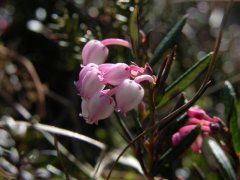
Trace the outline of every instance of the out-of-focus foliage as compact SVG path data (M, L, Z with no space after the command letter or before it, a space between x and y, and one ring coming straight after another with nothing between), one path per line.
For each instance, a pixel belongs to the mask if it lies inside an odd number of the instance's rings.
M148 62L155 64L152 71L156 74L160 65L173 46L177 45L176 52L172 61L170 74L166 76L163 87L173 83L185 72L187 77L186 81L178 81L176 90L182 90L186 88L185 95L187 99L193 96L194 92L199 89L202 79L198 75L208 64L208 59L200 60L213 50L214 45L227 2L208 1L148 0L94 0L90 1L84 0L13 0L0 2L0 119L0 176L8 178L31 179L61 179L69 177L74 179L85 179L90 178L98 167L98 163L102 161L96 176L100 179L106 177L110 166L113 162L125 143L116 116L100 122L98 126L88 126L79 115L81 108L73 82L77 79L80 68L82 47L89 39L121 38L131 41L134 47L133 52L125 48L119 47L109 47L110 53L107 62L132 62L142 65ZM224 168L229 178L233 178L232 172L239 172L239 111L240 105L239 94L240 66L239 62L240 26L239 15L240 3L236 2L231 8L228 22L225 27L216 68L212 76L212 85L197 103L212 113L221 117L230 129L231 134L224 132L216 136L217 142L206 139L202 155L196 155L187 150L181 157L177 154L187 149L171 149L170 135L166 132L174 133L182 124L181 119L168 126L164 133L167 141L155 143L159 146L156 153L162 154L168 149L165 156L174 159L173 166L164 165L169 159L165 160L163 155L159 164L155 165L155 174L171 178L177 176L187 179L220 179L224 176L220 173ZM71 130L98 140L106 144L107 148L103 150L92 145L88 145L73 138L53 135L43 130L38 132L33 125L38 122ZM130 179L142 178L139 162L129 152L129 156L125 155L111 177ZM171 104L176 104L176 98L172 99L169 88L165 95L157 97L162 100L159 106L165 101L172 100L168 104L157 111L157 116L162 117L173 109ZM122 118L129 128L136 136L142 130L138 123L138 119L133 120L138 114L134 111ZM228 84L227 97L224 104L223 92L225 79L233 84ZM26 120L34 127L15 125L18 120ZM219 160L221 154L231 164L227 167ZM199 133L197 128L188 135L193 138ZM161 174L158 165L165 170L165 174ZM191 139L185 139L184 143L191 144ZM213 150L215 146L220 149L218 154ZM194 63L199 64L191 69L187 71ZM148 40L142 43L143 35ZM220 146L229 148L223 151ZM232 88L236 89L233 97Z

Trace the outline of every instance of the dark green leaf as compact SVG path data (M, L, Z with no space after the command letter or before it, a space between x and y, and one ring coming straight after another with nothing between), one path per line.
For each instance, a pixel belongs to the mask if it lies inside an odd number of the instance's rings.
M225 102L224 100L225 108L225 118L227 122L228 125L229 123L229 127L232 137L232 142L235 150L238 155L240 152L240 129L238 121L238 115L237 108L236 103L237 105L236 95L232 86L230 82L226 81L225 84L224 95L225 93Z
M138 16L139 10L137 4L134 8L134 9L131 14L129 24L129 31L132 42L133 53L135 54L136 53L139 46L139 33L138 20Z
M200 125L197 125L194 129L189 132L180 142L171 148L164 154L163 154L159 160L154 166L154 172L153 174L155 175L161 171L161 169L160 167L165 165L166 163L170 163L178 157L181 156L184 151L188 149L191 144L195 141L196 137L200 134L201 130Z
M219 164L222 168L224 170L224 174L228 175L227 176L227 179L231 180L235 180L236 178L234 171L231 165L229 160L222 149L221 148L214 140L210 139L208 141L209 147L210 147L213 154L217 160Z
M187 15L186 15L180 19L167 34L164 38L159 44L156 48L150 61L150 65L153 66L160 60L163 55L165 51L173 46L177 38L181 32L184 25L185 25L187 17Z
M202 71L206 69L207 65L208 66L212 56L212 53L207 54L204 58L197 62L189 69L176 80L166 88L164 95L161 97L161 101L159 98L158 100L160 101L158 105L157 104L157 108L159 108L161 107L171 99L180 93L188 87L199 75Z

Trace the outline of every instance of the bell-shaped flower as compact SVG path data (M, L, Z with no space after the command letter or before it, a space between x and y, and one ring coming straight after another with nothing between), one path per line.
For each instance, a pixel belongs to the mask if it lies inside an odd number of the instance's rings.
M106 93L106 91L100 91L94 95L89 99L85 100L84 98L82 101L82 111L81 116L85 119L87 123L92 124L97 124L99 120L107 118L113 113L115 106L115 102L113 98Z
M107 47L100 41L96 40L90 40L90 41L86 43L86 44L83 48L82 53L82 57L83 65L86 65L90 63L100 64L104 63L108 55L109 51Z
M114 64L107 63L99 65L99 69L103 75L103 80L105 84L110 84L115 86L118 85L124 80L131 77L131 76L135 77L137 75L135 74L143 73L144 71L144 69L135 65L132 65L128 66L128 65L124 63L120 63Z
M115 96L117 105L117 109L116 110L120 112L125 113L131 110L136 107L142 101L144 94L144 90L142 86L134 81L135 80L125 79L116 89Z
M80 71L79 76L79 80L75 82L75 84L80 96L83 98L90 98L95 94L100 91L103 90L105 86L103 82L102 81L101 74L95 66L90 64L91 65L86 66Z
M88 71L97 70L98 70L98 65L93 63L90 63L85 66L82 66L82 68L80 72L79 73L79 79L83 78Z
M105 64L107 63L99 65L99 69L103 75L103 80L105 84L110 84L115 86L120 84L122 81L130 77L130 69L128 65L124 63L110 64Z
M142 86L139 83L146 80L147 81L151 82L149 83L154 83L154 79L151 76L147 75L143 75L136 77L134 80L126 79L122 81L120 85L116 87L115 91L115 95L117 106L116 110L125 114L127 112L138 106L138 104L142 101L144 94L144 90Z

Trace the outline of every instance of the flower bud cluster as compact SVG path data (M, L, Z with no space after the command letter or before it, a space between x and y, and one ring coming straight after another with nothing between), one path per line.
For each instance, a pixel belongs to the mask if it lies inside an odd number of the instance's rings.
M76 88L82 98L82 102L81 106L82 110L81 116L85 119L87 123L92 124L97 124L99 120L104 119L108 117L115 111L120 112L124 114L138 106L138 104L142 101L144 94L144 88L139 84L143 81L148 81L153 84L156 80L151 76L144 73L144 68L140 67L136 65L128 65L124 63L118 63L114 64L110 63L104 63L108 55L108 49L105 44L109 45L114 44L123 45L121 46L131 47L129 43L126 41L118 39L107 39L102 41L94 40L89 41L84 47L82 52L82 56L83 62L82 68L79 74L79 79L75 83Z
M187 134L199 124L201 126L201 130L204 135L209 135L215 132L220 129L220 124L221 126L220 120L219 118L214 116L212 119L209 115L208 117L207 113L204 110L196 106L195 106L188 109L187 114L189 117L189 118L183 127L180 128L172 137L172 142L174 145L180 142L184 137ZM196 138L196 139L191 146L191 149L197 154L201 152L202 145L203 141L203 138L201 134Z

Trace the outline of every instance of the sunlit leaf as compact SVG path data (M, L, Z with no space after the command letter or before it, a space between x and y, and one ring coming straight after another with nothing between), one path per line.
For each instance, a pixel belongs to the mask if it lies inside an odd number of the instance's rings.
M208 66L212 56L212 53L210 53L204 57L199 61L197 62L189 69L176 80L166 88L165 92L160 101L158 98L159 103L156 108L160 108L161 107L171 99L176 96L188 87L199 75L202 71L206 69L207 65Z
M222 149L221 148L214 140L210 139L209 138L208 143L211 149L213 154L217 160L219 164L222 168L224 170L224 174L228 175L227 176L227 179L231 180L235 180L236 178L234 171L231 165L229 160Z
M232 142L236 153L240 155L240 129L238 121L237 103L236 96L236 95L232 86L230 82L226 81L225 84L224 95L225 93L225 102L224 100L225 108L225 118L228 124L229 124L229 128L232 136Z
M150 61L150 65L153 66L160 60L163 55L165 51L173 46L177 38L181 32L183 27L184 26L186 22L187 17L186 15L180 19L167 34L164 38L159 44L156 48Z

